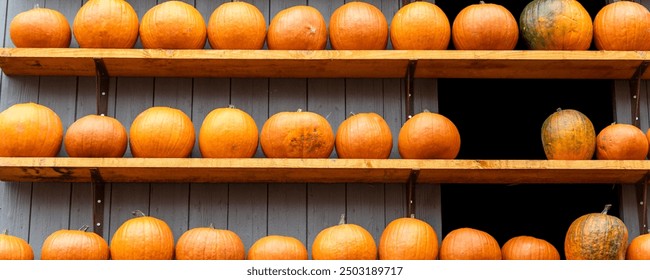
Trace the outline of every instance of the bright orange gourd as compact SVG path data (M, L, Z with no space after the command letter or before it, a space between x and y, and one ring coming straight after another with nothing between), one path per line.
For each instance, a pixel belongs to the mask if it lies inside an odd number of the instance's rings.
M247 259L250 260L308 260L308 253L306 247L301 241L294 237L279 235L268 235L257 240L249 249Z
M328 36L326 22L320 11L313 7L304 5L297 5L281 10L275 15L270 23L267 36L267 44L269 49L274 50L322 50L326 47Z
M259 9L255 6L246 2L238 1L232 2L225 2L215 9L208 20L207 31L208 41L212 49L262 49L266 40L267 28L264 16Z
M455 159L460 150L460 135L458 129L452 121L443 115L425 110L415 115L406 121L400 130L398 138L398 148L401 157L405 159Z
M60 118L54 111L47 107L36 103L29 102L15 104L0 113L0 148L0 157L52 157L57 156L62 145L63 137L63 126Z
M123 222L115 232L111 240L110 247L110 255L112 260L172 260L175 248L173 232L167 223L160 219L150 216L146 216L141 211L137 210L133 212L134 217Z
M591 213L581 216L573 221L567 231L564 244L565 255L567 260L625 260L628 243L628 231L626 226L622 220L617 217L606 214L611 206L609 203L601 213Z
M258 128L253 118L247 113L230 105L230 107L213 109L204 119L200 129L198 143L202 156L206 158L248 158L253 157L258 148L259 138Z
M353 1L346 3L334 10L330 18L329 25L329 37L331 45L334 50L385 50L388 42L388 23L385 16L380 9L370 3L358 1Z
M233 231L225 229L216 229L211 225L208 227L198 227L190 229L183 233L179 238L175 248L175 258L178 260L244 260L245 256L245 252L244 245L240 237Z
M108 244L101 236L94 232L88 232L88 226L83 226L80 230L74 230L62 229L54 232L47 236L42 246L41 255L42 260L109 260L109 249Z
M137 13L129 3L123 0L88 0L78 11L73 22L73 33L78 43L80 48L132 48L135 44L137 40L139 31L139 22Z
M588 50L591 46L593 35L593 25L591 17L587 10L576 0L533 0L525 6L519 18L519 27L523 38L530 50Z
M424 221L413 217L405 217L393 220L386 226L381 236L378 249L379 259L384 260L436 260L439 252L438 237L433 227Z
M579 111L571 109L558 109L557 111L548 116L546 120L543 122L541 132L543 149L548 160L591 160L595 152L596 144L596 135L594 127L592 123L588 117Z
M649 144L645 133L639 128L631 124L613 123L601 130L596 137L596 158L604 160L645 160L649 150Z
M266 157L271 158L328 158L334 149L335 141L333 130L327 119L317 113L304 111L300 110L293 112L286 111L273 114L263 125L260 136L260 142L262 150Z
M599 50L638 51L645 51L650 50L650 11L643 5L637 2L620 0L605 5L596 15L593 23L594 41L595 47Z
M122 157L125 153L128 142L128 137L125 127L116 119L108 116L96 115L86 115L76 121L68 127L64 137L64 144L66 151L70 157Z
M17 236L9 235L7 230L5 228L4 232L0 233L0 260L33 260L34 256L33 249L26 240L21 238Z
M458 228L448 233L442 241L440 249L440 260L501 260L502 256L501 249L496 239L486 232L477 229L469 228Z
M424 1L417 1L405 5L398 10L391 21L390 28L390 38L393 49L400 50L442 50L447 49L450 41L451 31L449 20L443 10L436 5L432 3Z
M546 240L530 236L517 236L508 240L502 247L502 260L560 260L560 255L558 250L550 243Z
M627 249L626 254L626 260L650 260L650 233L644 233L632 239Z
M147 109L139 114L133 121L130 128L130 134L129 141L132 154L135 157L168 158L180 158L189 157L193 148L195 141L195 131L191 119L182 111L174 108L162 106L156 106Z
M315 238L312 245L312 259L317 260L377 260L377 246L371 234L364 228L356 224L350 224L346 223L345 216L342 215L338 225L331 226L320 231Z
M372 112L366 113L353 113L339 125L336 135L335 141L336 151L339 158L357 158L380 159L385 159L389 157L392 149L393 143L392 133L388 124L379 114Z
M516 19L508 9L501 5L493 3L486 3L482 1L478 4L472 4L462 9L456 17L452 25L452 41L456 50L512 50L516 47L519 37L519 27Z
M201 13L193 6L184 2L172 0L160 3L148 10L142 18L139 30L143 48L148 49L203 49L207 39L207 27Z
M24 48L68 48L71 43L72 34L69 22L65 16L60 12L56 10L47 8L40 8L37 4L34 8L17 14L12 20L10 24L9 31L10 37L15 47Z

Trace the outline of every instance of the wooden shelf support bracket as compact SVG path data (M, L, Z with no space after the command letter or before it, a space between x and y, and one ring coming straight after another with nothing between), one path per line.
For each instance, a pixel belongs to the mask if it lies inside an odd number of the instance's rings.
M415 71L417 60L410 60L408 64L405 79L405 105L406 117L405 121L411 118L414 114L414 79Z
M647 213L648 209L647 205L648 203L647 199L648 193L648 180L650 180L650 177L647 173L643 180L637 184L636 188L637 192L636 194L639 217L639 224L640 234L644 234L648 233L648 217Z
M415 188L420 171L419 169L413 169L410 173L408 181L406 185L407 189L406 198L406 211L407 217L412 217L415 213Z
M641 81L644 74L650 63L650 61L643 61L639 66L630 81L630 88L632 111L632 124L640 128L640 91Z
M108 113L108 97L110 82L110 77L108 72L102 59L100 58L95 58L94 60L96 69L97 89L97 114L99 115L106 116Z
M93 210L93 230L97 235L103 236L104 221L105 191L105 183L100 174L99 170L96 168L91 168L90 171L92 182Z

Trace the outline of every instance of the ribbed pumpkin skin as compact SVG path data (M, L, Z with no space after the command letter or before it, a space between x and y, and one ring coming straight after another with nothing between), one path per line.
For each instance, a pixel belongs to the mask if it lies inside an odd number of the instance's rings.
M29 102L15 104L0 113L0 148L0 156L5 157L52 157L57 156L62 145L63 137L63 126L60 118L54 111L43 105Z
M337 225L331 226L320 231L315 238L312 244L312 259L317 260L377 260L377 246L371 234L364 228L356 224L349 224L342 221Z
M69 48L72 36L70 25L66 17L61 12L52 9L35 7L35 8L19 13L12 19L9 29L10 37L15 47L24 48Z
M235 232L224 229L216 229L212 227L198 227L190 229L181 235L178 240L175 249L175 258L178 260L244 260L245 256L245 250L244 245L241 239Z
M207 31L208 41L212 49L262 49L266 39L267 29L265 17L256 6L245 2L225 2L215 9L208 20Z
M367 113L361 113L353 114L341 123L338 128L335 139L335 145L338 158L356 158L379 159L385 159L389 157L392 150L393 142L392 133L389 126L382 116L372 111Z
M0 234L0 260L34 260L34 255L33 250L29 243L23 239L19 237L10 235L6 231Z
M249 114L242 110L232 107L213 109L204 119L199 132L199 148L203 157L208 158L248 158L253 157L258 148L259 138L258 128L254 120Z
M460 135L458 130L454 123L446 117L440 114L427 111L424 111L415 115L404 123L399 133L398 140L398 148L401 157L405 159L455 159L460 150Z
M650 234L646 233L647 234L642 234L632 239L627 249L626 254L626 260L650 260Z
M144 49L203 49L207 39L207 27L201 13L193 6L181 1L166 1L155 6L148 10L143 17L139 28L140 38Z
M591 17L584 7L577 0L534 0L525 6L519 18L519 27L523 38L531 50L586 50L590 48L593 36L593 25Z
M303 111L299 111L293 112L280 112L273 115L265 122L262 128L260 136L260 142L262 150L266 157L271 158L328 158L334 149L335 141L333 130L327 119L316 113Z
M383 231L381 236L378 249L379 259L384 260L433 260L437 259L439 250L438 239L436 232L427 222L414 218L399 218L390 222Z
M404 6L397 11L392 20L390 26L390 38L393 49L400 50L443 50L447 49L450 41L451 31L449 20L444 11L435 4L423 1L412 2Z
M325 20L320 11L313 7L302 5L297 5L281 10L275 15L270 23L267 36L267 44L269 49L274 50L322 50L326 47L328 38L327 27Z
M384 14L376 6L365 2L354 1L348 2L337 8L332 14L329 22L330 26L329 35L330 43L333 50L385 50L387 45L389 36L388 23Z
M137 40L139 31L139 22L137 13L129 3L123 0L88 0L78 11L73 22L73 33L81 48L133 48Z
M308 252L304 244L299 240L291 236L269 235L259 239L249 248L247 259L250 260L308 260Z
M623 0L606 4L595 16L593 26L595 47L600 50L641 51L650 50L650 12L646 7L639 3Z
M155 106L147 109L139 114L133 121L130 128L130 135L129 139L131 151L134 157L163 158L182 158L189 157L193 148L195 140L195 131L191 120L183 111L173 108L161 106Z
M587 160L592 159L595 152L596 144L596 135L594 127L592 123L588 117L579 111L571 109L559 109L546 119L542 125L541 133L543 149L548 160Z
M149 216L138 216L125 221L115 232L111 240L110 247L110 255L112 260L172 260L175 249L173 232L166 222L160 219Z
M623 260L625 259L628 242L628 231L626 225L618 218L604 213L591 213L582 216L574 220L567 231L564 245L565 255L567 260Z
M485 3L482 1L478 4L472 4L461 10L454 20L452 27L452 41L456 50L512 50L516 47L519 37L519 27L516 19L508 9L501 5L492 3Z
M128 142L128 137L125 127L116 119L108 116L94 115L87 115L79 119L69 126L64 136L64 145L69 157L122 157L125 153Z
M471 228L460 228L451 231L444 238L441 243L439 256L441 260L501 260L502 256L501 249L496 239L486 232Z
M558 250L550 243L548 241L530 236L517 236L508 240L501 248L503 260L560 260L560 255Z
M93 232L88 232L84 230L75 230L61 229L50 234L44 241L41 251L41 260L109 260L109 250L108 243L99 235Z
M639 128L631 124L615 123L606 127L599 132L596 139L596 158L604 160L645 160L649 150L649 144L645 133Z

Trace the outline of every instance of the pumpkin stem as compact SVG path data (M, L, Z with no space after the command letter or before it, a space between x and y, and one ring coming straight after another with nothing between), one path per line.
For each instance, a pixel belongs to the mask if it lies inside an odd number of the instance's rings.
M298 108L297 111L297 112L301 112L304 110L302 108Z
M214 229L214 227L213 223L210 223L209 226L210 229Z
M78 229L81 231L86 232L90 227L88 225L84 225L80 228Z
M608 210L611 208L612 204L606 204L602 212L600 213L603 214L607 214Z
M233 104L229 104L228 107L230 109L235 109L236 108Z
M346 223L346 218L344 213L342 213L340 218L339 225L342 225Z
M485 4L486 3L482 0L478 2L481 4Z
M34 9L39 9L40 7L38 3L37 2L34 6Z
M431 113L430 112L428 109L423 109L423 112L427 113Z
M350 117L355 115L355 113L351 111L349 114Z
M2 233L4 235L8 235L8 229L4 229Z
M136 217L145 217L146 215L140 210L136 210L131 213Z
M561 108L557 108L556 111L559 112L563 110Z
M415 214L413 213L411 213L410 216L410 218L415 218Z

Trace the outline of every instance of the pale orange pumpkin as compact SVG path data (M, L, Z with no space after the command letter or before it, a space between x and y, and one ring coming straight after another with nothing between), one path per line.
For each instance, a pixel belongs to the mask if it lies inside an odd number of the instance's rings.
M628 246L626 253L626 260L650 260L650 233L641 234L634 238L632 240Z
M78 43L80 48L132 48L135 44L137 40L139 31L139 22L137 13L129 3L123 0L88 0L78 11L73 22L73 33Z
M543 149L548 160L587 160L592 159L595 152L596 144L596 135L594 127L590 119L581 112L573 109L562 109L560 108L546 118L542 125L541 133Z
M331 45L334 50L385 50L388 42L388 23L385 16L380 9L370 3L358 1L353 1L346 3L334 10L330 18L329 25L329 37Z
M297 5L279 11L273 18L270 23L267 36L267 44L269 49L274 50L322 50L326 47L328 36L326 22L320 11L313 7L304 5Z
M503 260L560 260L560 255L558 250L550 243L546 240L530 236L523 235L514 237L508 240L501 248Z
M212 49L262 49L266 39L267 29L265 17L257 7L246 2L238 1L232 2L225 2L215 9L208 20L207 29L207 38Z
M442 50L447 49L450 41L451 31L449 20L444 11L439 7L432 3L424 1L417 1L405 5L398 10L391 21L390 28L390 38L393 49L400 50Z
M140 37L144 49L203 49L207 39L207 27L202 15L194 6L181 1L172 0L160 3L156 5L147 11L142 18L139 29Z
M339 158L357 158L380 159L385 159L389 157L393 146L393 137L389 126L382 116L372 111L367 113L353 113L339 125L335 139L335 147Z
M645 51L650 50L650 11L643 5L637 2L620 0L610 3L601 8L594 18L593 25L593 38L595 47L600 50L635 51Z
M502 256L501 249L496 239L487 232L472 228L457 228L448 233L442 241L440 249L440 260L501 260Z
M258 148L259 138L258 128L253 118L247 113L230 105L229 107L223 108L218 108L211 111L204 119L200 129L198 142L200 151L203 157L208 158L248 158L253 157Z
M332 128L327 119L317 113L304 111L300 109L294 112L285 111L276 113L266 120L262 128L260 135L260 142L262 150L266 157L271 158L326 158L330 156L334 148L335 142L334 133Z
M53 110L45 106L35 103L30 102L14 104L0 113L0 134L2 137L0 140L0 157L52 157L57 156L62 145L63 137L63 126L60 118Z
M638 127L630 124L618 123L612 123L600 131L596 137L596 158L603 160L645 160L649 150L649 144L645 133Z
M64 137L64 144L66 151L70 157L122 157L125 153L128 142L128 137L125 127L116 119L112 117L100 115L86 115L76 121L68 127Z
M132 154L135 157L168 158L180 158L189 157L193 148L195 141L195 131L191 119L181 110L169 107L161 106L155 106L147 109L140 113L133 121L130 128L130 132L129 141Z
M54 232L47 236L42 245L41 252L41 260L109 260L109 249L108 244L101 236L94 232L88 232L88 226L83 226L82 228L75 230L62 229Z
M248 252L247 260L308 260L308 253L306 247L301 241L294 237L279 235L269 235L259 239L253 243Z
M345 219L345 215L342 215L338 225L331 226L320 231L316 236L312 244L312 259L317 260L377 260L377 246L371 234L364 228L356 224L348 224Z
M405 217L393 220L386 226L381 236L378 249L379 259L384 260L432 260L437 259L439 251L438 237L433 227L424 221L413 217Z
M133 212L134 217L127 220L122 223L115 232L111 240L110 247L110 255L112 260L172 260L175 248L173 232L167 223L163 220L151 216L147 216L142 212L137 210Z
M9 31L10 37L15 47L24 48L69 48L72 36L70 25L66 17L60 12L56 10L47 8L40 8L37 4L34 8L17 14L12 20L9 27Z
M190 229L183 233L178 240L175 249L175 258L178 260L244 260L245 256L245 252L244 245L240 237L233 231L225 229L217 229L212 224L208 227L198 227Z
M405 159L452 159L456 158L460 150L460 146L461 140L459 131L453 122L445 116L425 110L413 116L404 123L400 130L398 138L398 148L401 157Z
M26 240L17 236L9 235L6 229L0 235L0 260L34 260L34 255L33 250L31 246Z
M512 50L516 47L519 37L519 29L517 20L507 8L501 5L493 3L486 3L481 0L479 4L472 4L462 9L453 21L452 30L452 41L455 49L462 50Z

